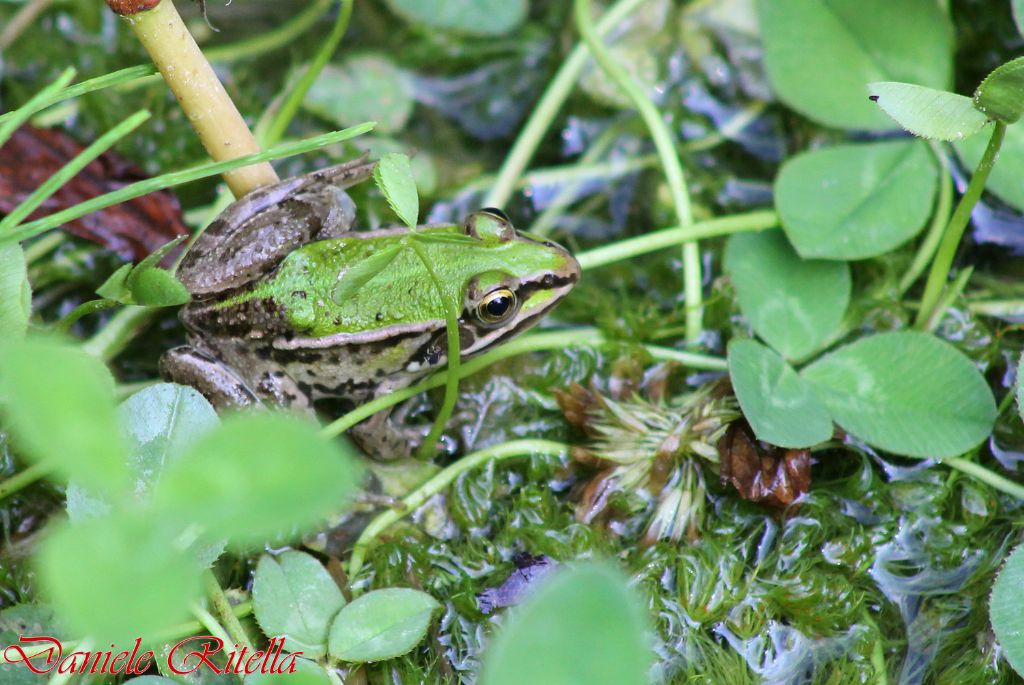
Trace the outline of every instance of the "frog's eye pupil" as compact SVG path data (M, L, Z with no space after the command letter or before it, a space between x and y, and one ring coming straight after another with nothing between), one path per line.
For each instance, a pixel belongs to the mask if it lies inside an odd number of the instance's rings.
M497 319L502 316L507 312L511 305L511 299L504 296L499 296L489 301L486 306L489 314Z
M480 303L478 307L478 315L481 321L486 324L499 324L506 320L514 313L516 305L516 298L514 293L506 288L502 288L489 293Z

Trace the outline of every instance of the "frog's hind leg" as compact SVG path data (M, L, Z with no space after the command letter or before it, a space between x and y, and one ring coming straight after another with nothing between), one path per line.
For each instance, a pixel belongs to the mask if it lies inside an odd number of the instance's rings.
M315 217L320 222L319 227L311 234L311 239L320 240L343 237L355 223L356 208L354 203L344 190L371 177L376 163L367 161L367 154L358 159L305 175L306 183L302 189L295 194L295 201L300 201L313 210Z
M194 296L202 297L226 291L250 283L271 270L292 251L309 242L342 236L355 221L356 207L343 189L371 176L374 165L364 158L287 180L252 192L225 209L195 241L179 265L176 275Z
M342 189L350 187L370 178L377 163L368 160L368 154L364 153L359 158L309 173L304 178L315 182L311 185L328 184Z
M259 399L246 383L221 362L191 346L180 346L167 351L161 358L159 363L161 375L169 381L192 387L198 391L218 409L247 407L259 404Z
M191 346L180 346L170 350L163 355L160 361L160 373L170 381L193 387L208 399L217 409L250 407L265 403L269 405L283 407L302 412L313 412L307 396L300 390L295 381L281 371L268 371L258 376L254 386L250 385L229 367L210 354Z

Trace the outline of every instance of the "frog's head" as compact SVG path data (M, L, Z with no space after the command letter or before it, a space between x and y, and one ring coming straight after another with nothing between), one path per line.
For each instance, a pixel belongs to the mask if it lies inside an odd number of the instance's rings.
M463 355L469 356L506 341L531 327L572 290L580 275L580 266L574 257L560 245L517 231L501 210L487 208L470 215L463 224L466 235L480 241L476 266L465 287L463 313L460 322L460 340Z

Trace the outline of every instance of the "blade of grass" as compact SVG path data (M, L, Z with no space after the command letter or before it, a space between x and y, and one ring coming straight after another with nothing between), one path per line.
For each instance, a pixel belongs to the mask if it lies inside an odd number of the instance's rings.
M314 0L303 10L287 21L276 28L234 43L213 46L205 48L204 53L210 62L230 62L252 57L262 57L273 51L291 44L302 34L309 30L328 9L334 0Z
M150 118L150 112L143 110L132 115L93 142L43 183L0 222L0 236L20 223L74 177L87 165L109 149L121 139Z
M0 500L16 493L52 473L54 469L51 465L44 463L36 463L32 465L0 482Z
M1005 122L997 121L994 126L991 137L982 157L968 185L948 223L930 269L915 324L916 329L924 329L936 317L939 304L952 264L974 207L980 198L1005 136L1006 126Z
M632 238L619 241L580 253L576 257L582 269L586 270L625 260L632 257L700 239L737 233L762 231L779 226L778 214L771 210L761 210L747 213L728 216L695 223L689 226L680 226L663 229Z
M301 154L349 139L372 130L376 122L369 122L352 127L304 140L283 144L261 152L221 162L212 162L138 182L117 190L89 200L41 219L23 224L9 234L0 236L0 244L28 239L72 220L93 212L152 192L220 174L225 171L259 162L267 161Z
M953 196L953 185L947 162L938 145L932 144L932 152L942 170L935 210L929 227L918 249L910 266L899 282L898 291L901 295L907 292L925 270L935 254L942 236L945 227L949 222Z
M458 396L460 360L460 341L458 323L458 307L452 298L446 296L442 283L422 245L417 242L414 234L410 244L429 275L435 287L438 296L445 305L445 322L447 345L447 370L445 374L446 384L445 395L442 406L427 437L417 451L417 459L426 460L434 457L437 442L453 412Z
M258 128L254 133L263 146L276 144L282 137L289 124L294 117L306 95L320 73L336 50L347 30L355 0L339 0L339 12L330 34L321 46L307 68L286 96L279 110L269 122L264 132Z
M75 76L75 69L69 67L63 71L57 79L39 91L27 102L16 110L10 112L0 124L0 148L4 145L13 133L34 114L48 105L53 97L67 86Z
M134 80L151 76L157 73L155 67L151 65L141 65L123 69L75 84L51 93L46 97L42 99L38 111L63 101L81 96L89 93L107 88L121 85ZM4 123L16 114L16 110L0 115L0 124Z
M579 43L561 65L522 129L504 161L493 186L483 202L483 206L502 207L507 203L520 177L528 165L541 141L546 134L559 110L577 83L581 72L587 61L588 51L586 45ZM608 9L598 23L596 33L602 37L645 1L643 0L620 0Z
M574 6L577 28L601 69L611 78L631 101L640 114L649 130L662 165L680 227L689 228L693 223L692 211L684 173L672 136L660 112L636 82L612 56L595 30L591 17L590 0L574 0ZM689 343L694 344L700 339L703 329L702 281L699 247L695 240L683 245L684 288L686 307L686 338Z

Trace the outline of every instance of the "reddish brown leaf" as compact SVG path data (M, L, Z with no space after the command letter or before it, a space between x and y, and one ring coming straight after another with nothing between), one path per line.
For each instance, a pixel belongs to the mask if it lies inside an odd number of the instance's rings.
M166 190L150 194L88 215L64 225L71 233L95 242L117 253L126 259L137 261L176 237L188 233L181 217L180 203L172 192ZM82 146L59 130L23 126L0 149L0 214L7 214L48 178L82 150ZM47 200L29 219L36 219L146 178L141 169L114 152L108 151L89 164L73 179Z
M720 457L720 475L723 483L731 483L744 499L778 508L782 508L790 504L809 489L811 477L811 463L809 449L785 449L758 442L746 421L734 421L717 444Z

